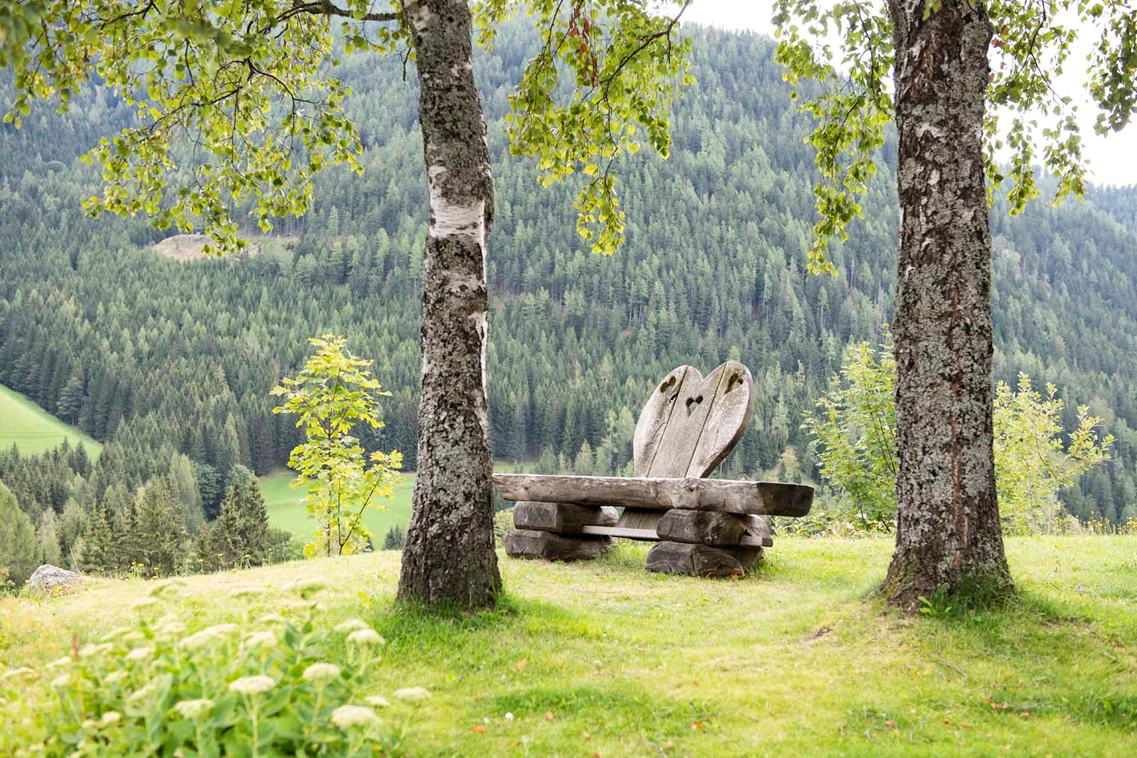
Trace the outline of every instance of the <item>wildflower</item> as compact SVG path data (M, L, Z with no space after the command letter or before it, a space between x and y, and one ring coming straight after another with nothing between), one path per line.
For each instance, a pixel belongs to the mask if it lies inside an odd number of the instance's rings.
M306 599L310 596L324 589L326 585L323 581L316 579L308 578L299 580L290 585L289 589Z
M175 588L182 587L186 585L185 581L177 578L171 578L156 583L149 592L150 597L159 597L167 591Z
M334 627L334 631L341 633L349 633L355 631L369 628L369 626L364 622L358 619L350 619L342 622Z
M66 656L52 662L48 664L48 668L54 668L66 666L70 665L72 662L71 658Z
M263 615L257 619L257 622L261 624L270 624L275 623L284 624L288 623L284 617L275 613L269 613Z
M185 638L181 642L182 647L191 650L197 649L205 646L211 642L239 630L236 624L229 623L209 627Z
M128 674L125 670L119 669L105 676L102 681L106 684L115 684L127 678Z
M253 695L262 693L270 689L275 685L275 681L270 677L263 675L256 675L239 678L229 684L229 690L244 695Z
M362 646L370 646L375 645L382 646L386 644L385 639L372 629L368 628L364 629L359 629L349 634L346 640L350 643Z
M264 593L261 589L252 587L245 587L234 590L229 594L236 599L245 599L258 597Z
M393 694L395 697L403 700L414 701L420 701L428 699L432 696L429 691L422 687L412 687L396 690Z
M133 702L146 698L157 689L154 683L151 682L133 692L128 696L127 700Z
M245 640L245 647L250 649L267 648L271 648L277 644L277 637L272 631L260 631L252 634Z
M88 644L83 646L78 653L79 657L92 657L101 655L111 650L113 646L108 643L103 643L99 644Z
M126 656L126 660L131 661L143 661L150 657L154 653L154 648L147 646L132 649Z
M60 688L68 687L71 683L71 679L70 674L65 673L58 676L51 682L52 686Z
M156 625L155 630L161 634L170 636L177 635L184 633L186 629L185 624L173 617L165 617Z
M121 714L116 711L108 711L102 715L100 722L104 725L110 725L116 723L121 720Z
M195 720L208 712L213 707L214 703L208 699L193 699L180 701L174 705L174 709L184 718L190 720Z
M25 676L30 676L35 674L34 670L26 666L22 666L5 672L0 675L0 681L4 681L19 678Z
M138 611L142 611L159 605L159 601L153 597L146 597L135 601L132 603L131 608Z
M381 707L383 708L390 707L390 702L387 698L380 695L372 695L365 698L366 702L370 705L376 707Z
M328 663L318 662L307 667L303 673L303 678L308 681L324 681L336 678L340 675L341 670L338 666Z
M354 727L365 727L377 725L381 722L372 709L363 706L345 705L337 708L332 712L331 717L334 724L344 730Z

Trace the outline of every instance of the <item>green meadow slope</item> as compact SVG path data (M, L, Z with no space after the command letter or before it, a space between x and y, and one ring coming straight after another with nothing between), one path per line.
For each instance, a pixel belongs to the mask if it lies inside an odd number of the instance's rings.
M1137 537L1039 537L1008 539L1009 558L1021 591L1018 599L1001 611L903 617L870 597L885 572L892 541L778 539L766 566L743 581L712 581L648 574L643 568L646 545L625 544L595 563L553 564L500 559L508 595L497 612L460 617L436 617L393 605L400 555L394 551L186 578L180 597L162 601L194 629L274 612L297 613L288 585L299 578L323 580L316 623L330 626L355 616L374 626L390 642L365 694L383 694L394 703L379 714L407 756L927 756L1120 756L1137 754ZM85 643L141 613L130 608L154 586L141 580L95 579L64 597L0 599L0 669L26 665L42 671L47 663ZM418 704L399 701L393 691L414 685L428 688L432 697ZM325 650L328 661L348 666L342 644ZM253 600L238 600L232 592L245 588L260 590Z
M0 384L0 448L8 450L14 443L23 455L37 454L58 447L65 439L73 446L82 443L93 458L101 452L102 445L75 427L67 424L43 410L26 397Z
M310 539L315 527L302 502L306 494L303 489L293 488L290 483L295 477L295 473L287 469L277 469L260 479L271 526L287 530L303 541ZM364 513L363 522L372 534L375 548L381 547L383 538L391 527L397 525L406 528L411 518L414 473L403 474L402 482L395 488L393 499L380 499L380 504L386 507L382 510L369 509Z

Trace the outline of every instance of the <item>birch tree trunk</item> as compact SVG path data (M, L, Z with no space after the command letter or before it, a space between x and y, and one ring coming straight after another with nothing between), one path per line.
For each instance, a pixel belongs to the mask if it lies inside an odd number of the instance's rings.
M404 6L413 37L420 88L420 120L429 185L430 218L423 265L422 334L422 391L419 418L418 466L412 516L403 557L398 598L433 605L448 603L467 608L491 607L501 586L493 537L492 475L485 372L488 313L486 243L493 215L493 189L484 119L472 69L471 15L465 0L413 0Z
M991 245L983 168L983 117L989 70L987 54L992 34L984 0L945 0L925 18L926 0L889 0L895 43L895 106L899 137L898 190L901 213L895 334L897 367L898 527L896 548L882 592L894 604L911 610L941 587L952 593L972 586L1000 594L1013 589L1005 555L997 505L993 453L992 388Z

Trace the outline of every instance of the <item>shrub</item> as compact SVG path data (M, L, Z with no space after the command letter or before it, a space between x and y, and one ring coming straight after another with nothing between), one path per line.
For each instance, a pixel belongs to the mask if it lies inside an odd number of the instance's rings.
M877 352L864 342L848 348L839 375L832 380L830 391L817 402L818 411L806 413L803 426L813 438L822 474L838 497L831 514L839 520L849 520L858 530L871 531L890 530L896 514L895 480L897 468L895 392L896 364L891 343L887 339ZM1060 422L1064 406L1053 385L1047 385L1045 395L1034 390L1029 377L1021 373L1015 389L1000 381L994 399L994 459L1000 511L1004 530L1010 533L1051 533L1069 531L1072 526L1063 514L1058 492L1075 483L1079 476L1110 458L1108 450L1115 440L1111 435L1099 436L1097 429L1102 420L1090 415L1086 406L1076 408L1076 426L1068 433L1069 445L1063 442L1064 431Z
M0 731L0 754L50 756L192 755L197 756L373 755L389 746L381 731L378 717L358 692L379 660L383 639L361 621L345 622L329 632L314 622L314 583L298 585L293 619L270 613L254 622L221 624L190 632L176 616L155 614L172 582L162 582L141 605L139 621L131 627L116 630L95 644L73 644L73 654L38 671L21 667L0 673L0 707L5 710L5 729ZM340 667L325 660L331 639L347 647L348 665Z

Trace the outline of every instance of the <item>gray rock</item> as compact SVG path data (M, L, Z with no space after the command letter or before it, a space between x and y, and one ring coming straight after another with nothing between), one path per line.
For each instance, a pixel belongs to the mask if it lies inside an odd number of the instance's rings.
M69 586L78 582L84 578L81 574L47 564L38 567L28 580L28 588L35 590L43 590Z

